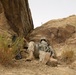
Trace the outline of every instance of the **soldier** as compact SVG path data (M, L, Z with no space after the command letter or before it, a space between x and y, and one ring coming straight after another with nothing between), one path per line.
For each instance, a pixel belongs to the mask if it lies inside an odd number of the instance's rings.
M41 51L50 52L50 56L55 57L56 54L55 53L53 49L48 43L45 37L44 37L42 38L41 38L40 42L38 46L39 46L39 50Z
M50 61L50 57L55 57L56 54L55 53L53 49L48 43L45 37L43 39L42 37L38 46L39 46L38 50L39 48L39 57L40 61L44 62L43 61L45 62L43 63L48 63L46 62Z

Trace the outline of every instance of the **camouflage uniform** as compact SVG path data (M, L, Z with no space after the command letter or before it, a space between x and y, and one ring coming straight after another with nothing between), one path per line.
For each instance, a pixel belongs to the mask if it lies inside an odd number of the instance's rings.
M54 58L55 54L55 53L52 47L47 43L46 39L41 39L41 42L38 44L39 48L37 48L41 51L50 52L50 56L53 56Z
M47 42L43 40L43 41L40 42L38 46L39 46L39 50L47 52L46 51L48 50L48 46Z

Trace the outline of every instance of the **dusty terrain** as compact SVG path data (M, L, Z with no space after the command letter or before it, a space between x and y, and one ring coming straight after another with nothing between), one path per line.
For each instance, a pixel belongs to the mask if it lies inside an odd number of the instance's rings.
M65 18L61 20L50 21L40 27L35 29L29 36L30 38L28 39L32 39L31 38L35 40L36 41L38 41L42 36L46 36L46 37L49 41L53 47L56 52L57 56L59 60L57 61L60 62L57 66L53 67L51 65L47 66L49 65L44 65L37 60L36 59L32 61L26 61L25 63L25 59L18 60L14 60L15 65L11 67L8 66L4 67L0 65L0 75L76 75L76 16L71 16L67 18ZM66 54L62 54L63 51L70 51L74 52L70 54L71 53ZM70 62L70 61L68 62L67 60L68 58L74 60ZM70 29L66 30L66 28L68 24L71 25L67 27ZM63 61L60 60L61 56L63 58ZM65 33L68 32L69 34L69 35ZM65 57L66 60L64 60ZM55 28L52 28L53 27ZM54 31L51 31L52 30ZM47 32L44 32L45 31Z
M57 61L59 62L61 57L67 59L68 56L69 59L74 58L71 62L69 60L69 64L67 64L66 60L65 62L61 62L55 67L50 66L52 65L47 66L49 65L44 65L37 60L29 61L25 62L25 59L18 60L14 60L14 63L16 63L12 66L11 67L7 66L3 67L5 66L0 65L0 75L76 75L76 15L73 15L69 17L61 19L53 20L49 21L41 26L36 28L36 29L33 30L33 28L34 28L32 19L31 14L29 7L28 0L11 0L13 1L7 0L0 0L0 34L1 34L4 36L1 38L5 37L4 35L8 36L6 37L8 38L12 36L10 35L16 34L20 36L22 35L28 39L29 40L33 40L37 42L39 41L41 37L45 36L49 41L50 43L53 47L56 52L57 56L59 60ZM69 50L68 51L72 50L72 53L68 55L67 54L63 54L63 57L61 52ZM6 55L10 56L7 53L5 56L6 59ZM1 54L2 50L4 47L1 50L0 48L1 52L0 52ZM34 30L33 31L33 32L30 31ZM3 41L7 42L4 40L3 40ZM28 33L31 32L30 34ZM0 42L2 45L1 41ZM73 53L74 51L74 55ZM9 58L11 57L7 57ZM1 61L1 57L0 59Z
M76 73L76 68L73 68L69 66L71 65L67 66L60 65L57 67L53 67L45 65L42 64L37 61L39 60L34 60L30 62L27 61L26 63L24 59L17 61L14 62L17 64L16 66L12 68L13 67L7 67L9 68L0 66L0 75L75 75ZM76 66L76 61L75 64Z

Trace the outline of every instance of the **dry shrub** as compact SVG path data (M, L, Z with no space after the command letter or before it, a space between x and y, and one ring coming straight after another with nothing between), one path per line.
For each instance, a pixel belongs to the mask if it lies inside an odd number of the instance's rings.
M62 52L61 56L61 60L66 63L71 63L73 60L74 55L74 51L70 50L66 50Z
M12 50L13 52L12 48L10 48L8 47L9 43L9 40L8 42L6 35L5 37L1 36L0 37L0 64L5 65L11 64L13 54Z
M8 47L8 46L10 43L11 42L6 39L9 39L5 36L6 37L0 36L0 64L4 65L5 66L9 65L13 65L13 60L12 60L15 56L17 52L19 46L20 50L21 49L23 45L23 39L20 37L18 37L16 41L13 43L11 43L11 47Z
M9 51L9 49L5 50L6 49L0 49L0 64L4 65L4 66L8 65L12 65L12 59L13 55L12 51Z
M15 56L17 54L20 49L20 52L23 48L24 43L24 39L21 37L17 37L17 38L13 44L12 42L12 48Z

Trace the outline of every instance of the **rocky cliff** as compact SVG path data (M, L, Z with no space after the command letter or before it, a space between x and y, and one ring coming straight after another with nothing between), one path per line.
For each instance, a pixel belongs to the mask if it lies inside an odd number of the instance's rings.
M28 0L0 0L0 34L6 33L5 34L7 33L8 35L10 33L11 34L15 33L19 35L26 36L33 28L33 23L30 10L28 2Z

